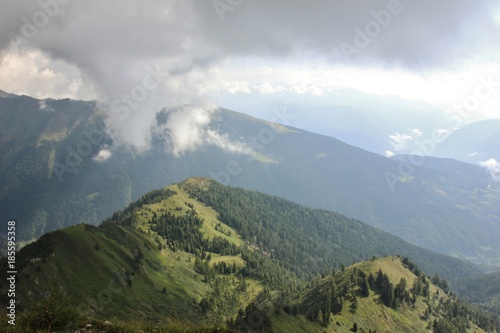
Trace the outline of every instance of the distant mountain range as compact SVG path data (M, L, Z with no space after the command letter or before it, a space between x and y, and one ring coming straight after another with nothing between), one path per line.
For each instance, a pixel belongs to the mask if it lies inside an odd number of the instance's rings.
M312 97L303 96L298 100L291 95L281 94L282 100L272 99L254 94L241 96L228 97L223 101L223 105L266 119L276 118L276 113L287 113L290 119L285 119L284 125L293 125L309 131L333 137L347 143L384 156L403 154L417 154L456 159L473 164L491 159L500 160L498 148L500 124L500 119L481 120L485 115L471 115L466 119L469 123L460 123L448 116L441 110L423 102L392 96L379 97L350 89L339 89L339 90ZM283 123L283 119L277 118L278 122Z
M375 226L425 248L492 266L499 265L500 239L500 185L485 168L450 160L433 158L420 159L403 155L387 158L344 143L336 139L288 126L278 125L225 109L218 110L203 131L210 139L196 149L174 156L165 148L165 126L177 110L164 110L158 113L152 128L151 148L143 153L120 148L106 132L104 122L105 113L93 102L65 100L39 100L26 96L0 97L0 220L17 219L20 227L19 236L26 240L66 226L81 223L97 224L117 210L151 190L193 176L211 177L221 182L280 196L304 205L336 211Z
M500 271L487 274L482 274L475 276L464 278L455 284L457 292L467 301L473 303L478 304L482 307L500 315Z
M462 161L475 164L493 159L500 162L500 120L496 119L492 119L475 122L465 126L451 133L450 136L436 147L435 155L438 156L452 158Z
M248 113L264 119L272 119L276 113L285 112L291 116L284 125L293 125L312 132L333 137L347 143L384 156L390 151L394 154L408 154L417 149L416 141L431 138L434 131L447 125L443 123L444 113L440 110L425 103L393 96L387 96L383 98L351 89L341 89L336 91L325 93L320 97L301 96L299 101L288 95L282 96L287 102L277 99L271 100L253 95L226 98L222 103L230 108ZM277 121L283 123L282 119Z

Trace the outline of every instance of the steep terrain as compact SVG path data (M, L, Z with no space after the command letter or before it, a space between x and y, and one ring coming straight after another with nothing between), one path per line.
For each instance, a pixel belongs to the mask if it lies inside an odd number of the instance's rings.
M226 184L244 187L283 197L304 205L332 210L363 221L428 249L494 266L499 265L500 239L500 184L492 180L490 173L481 167L456 162L452 168L447 160L426 158L423 164L418 158L403 156L389 159L346 144L332 138L285 126L277 125L223 109L212 115L211 123L201 130L214 135L211 142L176 156L172 154L168 134L164 130L174 110L165 110L159 113L152 129L151 148L141 153L117 147L104 129L104 118L94 102L38 100L25 96L0 97L0 185L0 220L16 219L20 228L18 236L24 240L29 240L46 232L77 223L95 224L152 189L198 175L212 178Z
M214 328L230 331L297 332L348 332L356 324L359 330L375 329L379 332L393 332L411 323L411 332L422 332L424 328L441 325L467 327L466 332L483 332L478 326L490 331L499 325L498 318L470 306L449 295L448 284L436 276L432 280L444 289L439 289L423 277L422 270L408 260L393 256L377 260L376 255L388 255L403 251L422 262L424 272L463 272L468 268L467 264L418 248L368 226L334 213L306 208L272 196L223 186L205 178L194 178L149 193L122 210L117 212L99 226L78 225L46 234L16 254L17 278L16 282L17 332L40 330L60 331L78 328L90 323L95 328L116 332L146 331L151 332L206 332ZM7 259L0 258L0 279L6 279ZM376 274L380 269L389 276L385 288ZM351 262L371 257L371 260L346 268L342 262ZM7 303L6 285L1 285L1 304ZM454 303L459 307L460 312L447 316ZM387 302L384 290L390 290L393 301ZM396 287L404 276L407 282L406 287ZM370 273L377 277L376 282L369 279ZM209 205L211 198L220 204Z
M313 282L313 287L305 291L298 299L298 312L303 314L308 318L315 318L324 328L325 332L428 332L481 332L495 329L494 319L488 324L489 319L484 318L472 323L463 317L473 316L476 310L449 293L446 282L436 277L432 278L422 274L416 266L405 258L395 257L386 257L379 259L365 261L333 273ZM478 324L485 329L478 328Z
M480 305L483 308L487 309L500 315L500 271L492 273L469 277L462 279L457 284L457 290L464 299L471 303Z

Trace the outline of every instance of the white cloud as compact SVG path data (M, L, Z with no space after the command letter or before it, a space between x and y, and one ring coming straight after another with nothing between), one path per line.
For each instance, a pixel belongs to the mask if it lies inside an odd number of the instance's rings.
M483 167L490 171L492 177L495 181L499 181L500 179L500 162L498 162L494 159L492 158L486 161L480 161L478 164Z
M301 95L306 94L310 94L314 96L321 96L325 90L315 85L300 84L300 85L291 86L289 90L297 94Z
M407 145L407 142L413 140L414 136L407 134L397 133L393 135L389 135L390 140L391 138L391 143L393 147L393 149L397 151L401 151L405 149Z
M112 155L112 153L110 149L106 148L102 149L91 159L97 162L103 162L109 159Z
M412 132L414 138L417 138L422 136L423 134L423 132L421 130L417 129L413 129Z
M422 136L424 132L419 129L412 129L410 133L397 133L393 135L389 135L393 149L397 151L401 151L407 148L408 143L413 140ZM387 152L386 150L386 156L387 154L388 150Z
M271 84L269 82L265 82L260 85L256 86L253 87L261 93L261 94L266 95L275 93L275 91Z
M213 105L208 105L204 106L192 106L182 108L169 114L169 117L165 127L168 131L169 140L171 151L175 156L179 156L189 151L193 151L204 144L206 136L206 127L210 124L212 115L217 108Z
M441 135L439 136L444 135L448 135L452 133L452 131L446 129L440 128L436 130L436 134Z
M319 96L323 95L323 89L317 86L310 86L309 88L309 92L314 96Z
M39 110L42 111L49 112L53 112L55 111L51 106L47 105L47 101L45 100L40 100L39 103Z
M243 81L230 81L232 82L227 81L223 81L222 84L222 90L227 92L230 94L238 94L236 93L250 94L251 90L249 86L249 82Z
M228 152L233 153L252 155L252 151L245 143L239 142L235 142L237 143L232 142L227 134L221 135L216 131L209 128L206 132L206 142L207 144L216 146Z
M166 131L166 143L170 152L175 156L180 156L187 152L194 151L206 145L210 145L218 147L230 153L238 153L251 154L252 150L245 143L239 142L232 142L227 134L222 135L209 126L217 109L214 104L209 103L201 106L187 106L171 112L168 115L168 119L165 125L158 130L162 131Z
M38 50L18 50L12 49L0 55L0 86L2 90L20 95L25 94L37 98L57 98L92 99L96 96L90 85L84 85L80 71L77 67L68 64L63 61L53 59L48 55Z
M56 98L99 99L109 104L125 95L130 95L147 82L147 87L152 87L153 81L145 79L148 66L161 66L166 74L157 90L138 95L127 119L116 119L111 111L109 124L115 139L129 146L148 148L147 137L156 112L162 108L197 103L207 95L214 100L223 100L223 94L251 94L254 89L264 95L285 92L297 94L296 99L321 96L340 88L350 88L377 95L392 95L425 101L443 108L451 108L476 92L480 77L494 73L497 81L500 77L500 66L495 59L499 49L498 16L498 6L494 0L483 1L472 6L463 1L405 2L403 12L357 56L349 59L335 52L341 42L354 43L354 27L364 28L371 11L385 8L388 1L369 1L357 4L347 1L334 1L327 4L323 1L248 1L231 7L224 22L220 21L211 1L182 0L137 2L131 0L109 1L70 1L59 7L56 14L19 49L11 47L8 32L0 35L0 89L19 94L27 94L39 98ZM1 31L23 34L23 17L30 19L42 9L37 1L10 1L0 13ZM471 117L500 117L500 95L497 90L488 100L482 101ZM406 143L404 133L396 139L397 148ZM255 17L259 17L259 24L255 25ZM213 73L212 67L220 67ZM75 43L79 39L86 43Z
M269 82L266 81L259 85L254 86L254 88L262 94L264 95L273 94L279 92L281 92L285 90L285 88L281 86L277 88L273 87L273 85Z
M391 157L395 155L393 151L387 150L385 152L385 156L387 157Z

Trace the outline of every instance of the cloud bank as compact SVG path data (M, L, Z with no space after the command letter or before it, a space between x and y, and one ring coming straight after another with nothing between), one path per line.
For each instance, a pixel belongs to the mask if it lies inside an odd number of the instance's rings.
M356 3L349 0L330 1L318 0L231 1L165 0L116 0L102 1L41 0L37 1L8 1L0 14L0 61L10 63L11 74L15 72L13 63L20 57L32 54L32 62L47 69L44 75L52 75L52 81L59 89L69 89L76 95L94 91L98 99L106 103L109 114L109 125L116 140L128 146L148 148L148 133L156 112L165 107L199 103L204 97L203 87L210 79L213 66L223 66L228 59L283 59L287 61L312 61L361 66L402 67L407 69L428 70L443 66L459 66L461 60L481 54L483 58L494 59L499 45L499 23L495 16L499 6L492 0L474 1L451 1L370 0ZM183 143L195 144L199 138L187 139L174 130L171 138L181 146L173 151L184 152ZM228 90L248 92L249 87L244 84L228 84ZM342 51L342 44L357 47L359 51L349 56ZM264 94L276 89L263 83L258 89ZM201 116L197 120L200 127L209 121ZM66 77L59 77L58 70L68 73ZM45 64L43 59L50 59L50 64ZM319 89L310 93L320 94Z
M408 143L409 143L413 140L422 136L423 132L419 129L412 129L410 133L397 133L393 135L389 135L391 145L392 145L394 150L399 152L405 150L407 147ZM386 155L387 156L392 156L394 152L388 151L387 150Z
M97 162L103 162L109 159L112 155L112 151L108 148L103 148L91 159Z
M496 181L500 181L500 162L496 161L495 159L491 158L490 160L484 161L479 162L479 165L487 169L491 174L492 178Z
M221 134L209 126L217 112L217 107L213 104L207 103L202 105L195 105L185 106L169 112L166 122L158 125L156 131L164 139L164 143L167 150L177 157L205 146L215 146L231 153L244 154L252 155L252 150L245 142L233 142L227 134Z

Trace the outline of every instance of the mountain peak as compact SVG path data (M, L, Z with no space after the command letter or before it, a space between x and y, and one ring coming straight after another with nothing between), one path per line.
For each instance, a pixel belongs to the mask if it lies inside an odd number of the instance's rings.
M441 317L439 313L448 313L454 308L462 308L467 315L473 315L476 310L460 300L453 294L449 292L447 282L438 276L430 277L423 274L418 267L407 258L396 256L389 256L360 262L347 267L343 266L340 271L334 271L330 274L325 274L308 289L297 299L298 305L297 311L304 314L309 320L315 320L323 326L325 331L346 332L352 331L371 332L427 332L432 327L435 332L446 332L452 328L457 329L460 325L445 317ZM478 324L487 330L492 327L472 320L467 324L473 332L484 332ZM441 330L446 326L448 330Z
M100 325L112 317L128 321L125 331L138 331L146 326L139 321L145 318L162 326L165 317L182 318L182 328L192 322L211 327L226 327L230 330L268 332L275 328L297 333L307 331L348 332L355 324L365 330L375 329L379 332L421 332L435 320L444 322L450 303L445 291L431 285L425 289L414 282L419 280L426 286L422 271L407 259L393 256L370 259L346 268L341 262L355 262L378 253L385 255L408 252L429 273L437 268L444 273L461 263L455 259L431 253L347 217L323 210L307 208L273 196L223 185L207 178L194 177L143 196L123 210L117 212L98 227L82 224L50 233L21 249L16 255L19 280L16 287L17 303L32 316L56 315L61 308L74 309L73 317L66 317L52 326L53 330L65 328L67 321L81 322L76 311L83 311L79 316L87 316L86 308L96 313L95 324ZM480 318L477 322L485 328L499 326L497 319L463 303L464 319L476 332L482 332L471 318ZM7 258L0 258L0 279L6 280ZM259 316L259 329L248 325L254 316ZM0 304L5 303L6 286L0 287ZM22 321L21 325L34 328L40 323ZM162 332L175 332L168 322ZM433 315L423 318L422 314L430 307ZM203 332L199 327L182 331ZM433 268L426 267L425 262L433 262ZM409 330L405 330L405 323L412 323ZM54 288L53 281L58 281L58 288Z
M209 189L208 188L214 181L214 180L204 177L192 177L187 179L180 183L179 182L179 187L184 190L188 192L195 190L200 190L204 191Z

